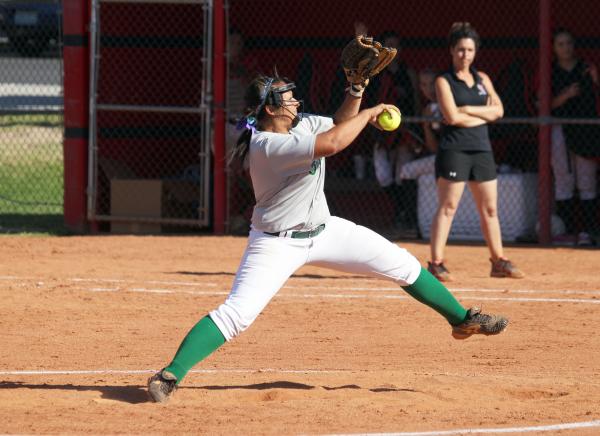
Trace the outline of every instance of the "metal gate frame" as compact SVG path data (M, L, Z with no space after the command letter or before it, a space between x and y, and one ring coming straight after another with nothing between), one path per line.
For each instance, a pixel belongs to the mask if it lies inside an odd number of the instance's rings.
M87 202L88 220L93 221L112 221L169 224L208 227L211 220L210 190L211 168L212 108L213 88L212 84L213 34L213 0L91 0L90 43L89 141L88 146L88 175ZM104 110L130 112L177 113L196 114L200 115L203 132L201 138L198 156L202 174L198 212L198 219L152 218L128 217L98 214L96 207L98 191L98 176L97 113ZM102 104L97 102L98 79L100 75L100 37L101 33L100 10L101 3L144 3L203 4L203 12L204 31L203 40L203 65L201 95L201 100L196 107Z

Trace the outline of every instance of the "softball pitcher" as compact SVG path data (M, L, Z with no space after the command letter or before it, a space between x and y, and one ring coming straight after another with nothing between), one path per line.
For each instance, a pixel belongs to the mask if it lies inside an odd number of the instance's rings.
M314 265L351 273L381 278L395 282L413 297L437 311L450 323L453 337L463 340L473 334L493 335L501 332L508 326L508 319L499 316L482 314L477 308L465 309L443 285L421 266L418 260L408 252L374 232L344 219L330 215L324 193L325 157L336 154L347 148L368 124L377 125L376 118L381 112L393 108L385 103L359 111L366 80L351 82L343 102L332 119L298 112L300 102L293 97L294 83L276 76L259 76L247 87L246 100L251 110L245 120L245 128L234 151L235 156L248 161L256 200L248 242L230 293L225 302L198 322L185 337L172 361L148 381L149 396L158 403L168 400L190 369L226 342L231 340L249 327L290 276L303 265Z

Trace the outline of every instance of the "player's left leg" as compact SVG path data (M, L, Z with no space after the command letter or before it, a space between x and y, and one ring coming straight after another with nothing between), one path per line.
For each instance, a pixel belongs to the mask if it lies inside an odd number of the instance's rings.
M308 263L346 272L362 274L394 281L404 288L411 296L435 310L447 319L450 324L459 324L465 320L467 311L444 286L427 271L412 254L369 229L355 224L342 218L332 217L327 224L327 228L322 235L314 239L314 245L310 252Z
M475 334L498 334L506 328L508 320L500 316L482 314L477 308L467 309L462 306L444 285L420 265L419 261L406 250L389 241L373 231L338 217L332 217L327 224L326 231L314 239L307 264L317 265L345 272L362 274L394 281L415 299L437 311L453 326L452 333L455 338L463 339Z

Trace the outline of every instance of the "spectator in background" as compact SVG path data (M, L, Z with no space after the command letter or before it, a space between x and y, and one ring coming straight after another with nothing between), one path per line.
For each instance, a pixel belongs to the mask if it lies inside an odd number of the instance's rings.
M479 215L483 234L490 252L492 266L490 276L495 277L505 277L520 278L524 276L503 254L501 230L497 213L497 180L496 167L489 137L487 124L503 117L503 106L488 75L474 68L473 63L481 39L471 24L464 23L453 23L449 36L449 43L452 65L449 70L436 79L436 93L445 124L444 124L435 162L439 204L431 227L431 261L428 266L429 271L441 281L451 281L452 277L444 264L444 251L454 216L467 181L474 198Z
M489 126L490 136L493 146L496 159L499 166L499 172L509 173L530 172L537 172L538 157L537 136L537 129L533 124L519 123L498 123ZM504 107L504 118L528 118L533 116L537 113L533 99L533 75L527 60L518 57L513 59L499 71L494 83Z
M422 117L429 117L438 118L438 120L424 122L422 125L424 133L424 144L427 152L435 154L438 148L439 139L441 135L441 112L437 100L435 88L435 81L437 74L433 69L425 68L419 72L419 88L424 98L425 104L421 113Z
M395 106L399 107L402 113L407 116L413 116L417 114L420 104L420 99L417 91L418 87L418 82L416 73L401 57L402 49L399 35L393 31L386 31L381 34L377 40L387 47L396 48L397 54L390 64L377 76L373 78L368 88L373 98L393 98Z
M431 121L425 121L421 124L423 131L422 147L419 151L419 158L407 163L403 165L400 171L400 177L402 180L411 179L418 179L419 176L426 174L434 174L435 170L435 158L441 133L441 124L440 120L435 120ZM429 68L425 68L419 72L418 78L419 86L423 99L424 106L421 112L422 116L428 118L442 118L435 92L435 86L436 72Z
M237 29L231 29L228 37L227 44L228 79L227 90L227 114L232 125L238 124L236 123L244 114L246 109L244 99L246 89L251 80L250 76L256 72L257 66L257 62L255 58L250 56L246 53L244 36ZM236 130L234 143L240 132Z
M376 179L389 196L394 206L395 224L404 230L416 231L417 218L416 209L416 182L412 180L401 181L400 174L402 167L409 162L414 160L420 147L416 146L415 136L420 137L419 133L415 132L415 127L404 124L396 132L374 132L374 142L373 157ZM376 76L367 89L368 101L372 104L383 102L397 106L404 117L417 115L420 100L417 90L417 75L400 56L401 51L400 38L395 32L385 31L378 40L385 46L395 48L399 52L386 69Z
M251 74L255 73L257 65L256 59L247 55L245 48L245 40L242 34L236 29L231 29L227 41L227 58L228 74L226 106L226 155L230 154L231 149L235 146L240 133L237 127L238 122L244 115L246 111L245 102L245 93L251 79ZM253 203L253 194L247 165L237 161L231 163L228 167L229 176L228 181L229 190L228 195L229 209L228 213L229 219L228 227L230 232L234 234L244 234L248 233Z
M566 124L552 126L551 161L554 176L556 212L565 224L566 234L555 236L554 241L557 245L577 245L586 246L593 245L591 234L597 234L597 183L596 176L598 167L596 158L600 157L600 125L590 125ZM596 66L576 57L573 34L565 29L557 29L553 35L553 49L555 57L552 67L552 115L561 118L598 118L596 103L599 82L598 73ZM575 204L574 191L577 185L583 218L581 231L577 234L577 228L574 217Z

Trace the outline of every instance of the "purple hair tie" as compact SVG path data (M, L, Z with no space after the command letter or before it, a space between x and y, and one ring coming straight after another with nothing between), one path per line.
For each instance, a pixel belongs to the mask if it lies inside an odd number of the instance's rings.
M237 130L247 129L252 131L252 133L256 133L256 125L257 121L255 117L251 116L247 116L249 117L244 117L239 120L236 126Z

